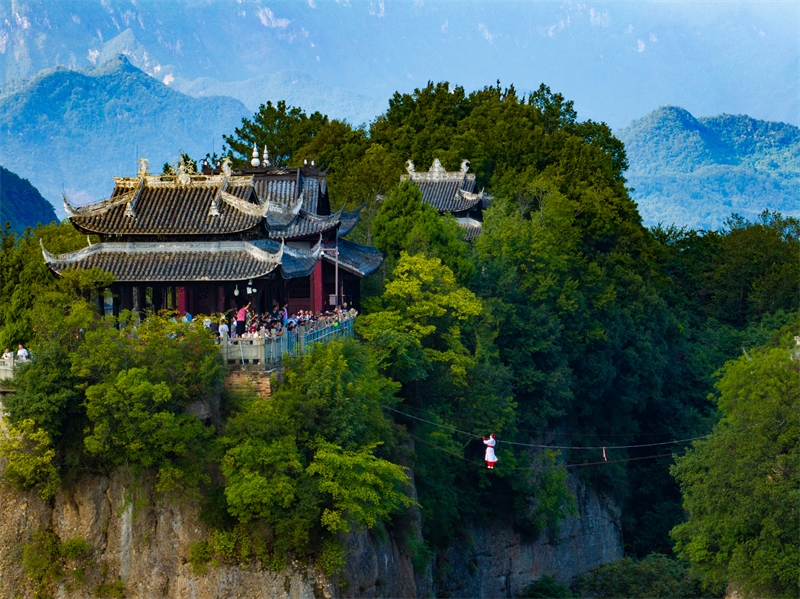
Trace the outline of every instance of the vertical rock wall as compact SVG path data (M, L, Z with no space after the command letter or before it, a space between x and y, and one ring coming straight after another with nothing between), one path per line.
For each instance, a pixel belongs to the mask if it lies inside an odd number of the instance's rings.
M321 599L333 597L334 590L332 583L310 569L295 567L278 574L253 566L245 568L233 565L210 566L206 574L196 575L187 560L189 543L205 538L196 507L189 503L176 505L156 500L151 489L120 473L109 477L86 477L78 483L72 493L59 493L52 505L32 493L23 493L0 487L0 597L33 597L33 585L25 576L22 560L22 546L35 530L54 530L62 540L80 537L91 546L90 564L84 584L75 584L68 578L54 589L58 599L88 599L100 583L125 582L125 596L129 599L234 599Z
M512 597L533 579L547 573L566 582L592 567L623 557L618 512L602 498L573 480L570 484L576 497L579 517L567 520L556 540L526 541L509 526L469 527L466 539L436 558L421 575L415 571L409 545L421 541L419 513L412 509L405 524L406 536L397 539L388 533L350 535L346 540L349 566L344 574L332 580L296 564L280 574L260 569L257 564L209 566L206 574L195 574L188 560L190 543L206 538L193 503L174 504L156 496L147 484L117 472L112 477L84 477L71 492L60 492L53 502L43 502L37 495L0 488L0 597L33 597L33 584L26 579L22 563L22 546L35 530L52 530L63 540L79 537L90 545L92 564L86 568L86 581L80 585L62 583L55 591L59 599L87 599L99 584L124 580L127 599L212 599L324 599L334 597Z
M347 597L409 597L411 588L415 597L513 597L532 581L546 573L565 583L571 583L573 578L594 567L624 557L619 511L604 498L573 479L569 479L570 489L576 499L578 517L572 517L563 523L556 539L541 538L534 541L525 539L509 525L469 527L464 539L436 558L422 579L409 570L411 558L394 537L379 541L374 536L364 535L349 542L348 549L350 560L346 574L348 584Z

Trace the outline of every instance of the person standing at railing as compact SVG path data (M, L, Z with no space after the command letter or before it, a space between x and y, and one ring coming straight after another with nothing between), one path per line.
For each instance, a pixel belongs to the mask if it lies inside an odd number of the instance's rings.
M19 344L17 353L17 357L18 361L23 362L27 362L30 356L27 350L23 345L24 344Z
M4 353L2 357L3 361L6 365L12 365L13 359L13 354L9 348L6 348Z
M219 325L218 331L220 339L229 337L230 329L225 320L223 319Z
M248 314L248 308L251 306L249 301L245 306L241 307L237 312L236 317L236 331L237 337L242 337L245 332L245 326Z

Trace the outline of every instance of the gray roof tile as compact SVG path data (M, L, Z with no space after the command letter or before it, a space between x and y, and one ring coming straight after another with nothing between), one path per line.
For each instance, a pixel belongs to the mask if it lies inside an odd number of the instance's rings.
M234 281L265 276L280 266L282 258L282 249L273 252L260 249L249 243L240 242L175 242L165 243L151 242L99 243L75 252L59 255L50 254L42 247L45 260L51 270L59 274L65 270L98 268L113 274L118 282L182 282L205 281Z

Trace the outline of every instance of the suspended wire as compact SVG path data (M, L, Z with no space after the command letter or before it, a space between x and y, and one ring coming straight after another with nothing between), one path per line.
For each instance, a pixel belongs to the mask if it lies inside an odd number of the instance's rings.
M543 449L584 450L592 450L627 449L662 446L694 441L707 438L711 435L702 435L704 436L662 442L645 444L620 445L614 446L566 446L522 443L510 441L503 441L505 444ZM479 435L458 429L400 411L385 405L381 405L383 408L410 418L459 433L474 438L483 438Z
M556 431L540 430L515 427L515 431L526 432L543 435L555 435L569 437L599 437L603 438L616 437L639 437L670 436L675 433L669 431L649 433L642 432L622 433L572 433L561 431ZM403 404L402 408L413 410L420 413L428 413L428 409L418 408L407 404ZM449 415L448 418L464 423L468 421L466 418Z
M686 453L684 450L673 453L649 455L613 460L607 460L592 462L565 464L560 464L564 469L580 467L619 463L666 457L671 457L675 455L682 455ZM484 469L484 464L466 458L453 452L447 450L438 445L410 433L406 433L411 437L418 441L430 446L441 452L466 462L469 464ZM500 470L539 470L539 468L533 467L503 467L499 461L493 469Z

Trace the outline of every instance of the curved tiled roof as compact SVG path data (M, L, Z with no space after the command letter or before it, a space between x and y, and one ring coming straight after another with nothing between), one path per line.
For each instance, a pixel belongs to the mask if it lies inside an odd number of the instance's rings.
M259 173L255 170L254 186L261 202L268 201L273 204L292 206L299 195L303 194L302 209L317 214L320 196L325 192L325 178L320 178L321 174L314 171L310 176L307 169L293 169L274 169ZM306 170L306 175L302 174Z
M319 260L322 253L322 245L321 238L314 247L307 249L303 249L292 247L287 245L283 246L283 253L281 261L281 273L284 279L288 279L309 276ZM260 239L250 243L266 251L276 252L282 247L280 243L267 239Z
M430 204L440 212L447 212L452 213L469 211L483 202L483 193L475 194L476 180L475 175L467 172L469 161L463 161L461 171L446 171L437 158L433 164L427 172L417 172L409 160L408 174L401 176L401 181L408 180L414 183L420 188L424 201Z
M360 213L366 204L361 204L363 205L354 210L349 212L343 212L341 216L341 224L337 233L339 237L343 237L353 230L360 220Z
M221 176L192 176L185 185L176 178L169 180L149 176L135 179L116 179L116 185L111 197L106 201L82 207L74 207L65 200L65 207L72 224L86 233L136 235L184 235L229 234L248 230L258 226L263 219L266 208L258 202L253 190L252 177L227 177Z
M339 267L351 272L361 277L366 277L373 273L380 267L383 262L383 257L379 250L371 246L367 246L341 239L338 242L339 257L338 258ZM336 257L327 253L323 253L323 259L333 264L336 264Z
M471 218L456 218L457 223L466 231L464 239L466 241L471 241L479 236L482 231L482 224L481 222Z
M43 255L49 268L58 274L66 270L98 268L113 274L118 282L183 282L206 281L235 281L265 276L280 266L283 253L282 245L275 251L266 251L246 242L230 242L159 243L151 242L99 243L69 254L52 255L42 246Z
M343 212L343 208L336 213L326 216L320 216L301 210L295 219L288 225L284 227L273 227L268 225L268 234L271 239L296 239L311 236L315 236L339 226Z

